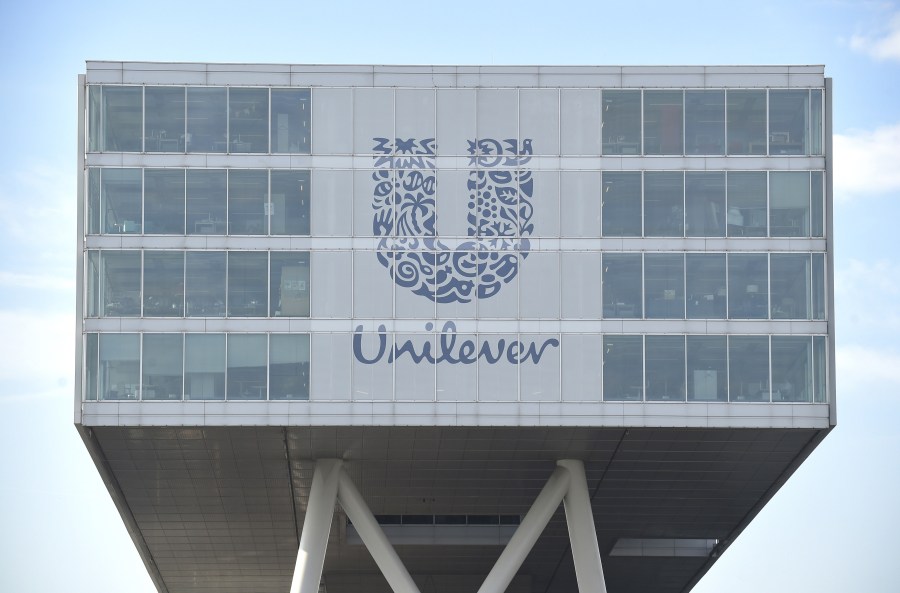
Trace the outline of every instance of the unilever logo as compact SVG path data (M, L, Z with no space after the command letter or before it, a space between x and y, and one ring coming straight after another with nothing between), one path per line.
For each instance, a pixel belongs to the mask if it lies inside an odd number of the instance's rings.
M437 303L465 303L494 296L518 274L520 259L527 258L530 248L529 237L533 231L533 183L531 171L524 167L531 161L532 141L525 138L520 147L517 140L476 139L468 141L469 164L468 189L467 238L452 249L437 237L435 198L436 185L435 139L401 139L375 138L373 234L378 237L377 258L398 285ZM453 322L446 322L435 353L427 343L417 351L411 342L395 345L388 353L388 363L407 353L417 363L423 361L471 364L482 358L492 365L502 360L514 363L532 360L537 364L546 347L560 345L557 339L548 339L541 347L501 339L492 347L487 341L479 345L467 340L457 345ZM362 326L358 326L354 335L354 354L361 363L373 364L381 360L388 349L384 325L379 327L379 349L371 358L362 353ZM428 323L425 330L432 331L433 325Z

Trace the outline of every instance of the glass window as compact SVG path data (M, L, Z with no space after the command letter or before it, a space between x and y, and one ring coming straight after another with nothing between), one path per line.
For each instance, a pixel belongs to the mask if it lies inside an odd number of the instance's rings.
M102 232L101 221L101 170L98 168L88 168L88 186L87 193L88 197L87 218L87 234L97 234Z
M309 399L309 370L310 353L309 336L301 334L276 334L270 336L269 373L269 398L273 400L290 399Z
M221 400L225 398L225 334L185 334L184 346L185 350L185 399L192 400Z
M227 353L227 398L231 400L266 400L267 378L267 336L263 334L233 334L228 336Z
M812 377L812 344L809 336L772 336L771 346L772 354L772 401L805 402L812 401L813 382Z
M602 286L603 302L603 316L609 318L639 318L643 317L642 304L642 270L641 253L605 253L602 260L603 266Z
M142 182L141 169L128 169L104 168L101 174L101 223L105 233L140 233L142 228Z
M687 319L724 319L726 315L726 254L706 253L688 253L686 257L686 266Z
M132 400L137 399L140 377L140 347L139 334L116 334L107 333L99 335L99 356L100 400Z
M798 172L772 171L770 175L770 234L774 237L805 237L809 235L810 201L810 175L807 171Z
M144 315L150 317L182 317L184 312L183 304L184 290L184 252L178 251L144 251Z
M96 400L98 396L99 364L99 335L95 333L89 333L85 335L85 345L84 356L85 364L84 387L83 400Z
M769 377L769 336L730 336L729 341L729 386L730 400L734 402L761 401L770 402Z
M94 85L88 86L88 150L94 152L102 150L102 131L101 120L102 90L100 86Z
M685 172L685 206L686 210L685 223L685 235L691 237L725 237L726 176L725 172Z
M766 155L766 90L727 90L727 127L728 155Z
M608 401L640 401L643 397L643 381L642 336L606 335L604 339L603 368L603 400Z
M826 336L813 336L813 351L814 401L818 403L827 402L827 385Z
M184 152L185 126L185 89L181 87L161 87L147 86L145 90L145 110L144 139L146 152Z
M186 285L186 317L225 317L226 287L226 253L222 251L186 251L185 273Z
M601 125L603 141L602 150L605 155L641 155L641 92L637 90L604 90L602 94L602 121Z
M648 253L645 257L644 265L645 279L645 309L647 318L683 319L685 314L684 285L684 256L680 254Z
M309 287L310 273L308 252L272 252L271 256L270 293L270 316L308 317L310 313L310 292Z
M685 94L685 152L689 155L705 154L712 155L725 155L725 90L687 90Z
M812 261L811 300L811 308L812 318L818 320L822 320L826 319L826 298L827 290L826 286L825 255L821 253L813 253L811 257Z
M183 338L181 334L143 334L142 364L142 384L141 395L143 400L181 400L183 392Z
M687 373L688 401L726 401L728 384L727 373L727 359L726 336L688 335L687 340Z
M272 110L271 125L271 152L276 153L310 153L310 89L271 89L271 106Z
M271 219L271 234L278 235L310 235L310 172L295 170L272 170L271 175L271 207L270 211Z
M737 254L731 253L728 257L728 317L732 319L762 319L767 318L768 308L768 283L767 254Z
M245 235L261 235L267 232L266 221L268 186L268 174L266 170L230 170L228 176L228 226L230 234Z
M603 172L603 178L602 211L601 215L602 225L602 232L604 236L640 236L642 228L641 211L641 172Z
M789 254L781 253L770 255L771 279L771 318L776 319L809 319L810 289L810 254Z
M127 152L140 152L142 148L142 88L138 86L104 86L102 90L104 143L101 149L106 151Z
M265 317L267 313L267 277L268 265L266 252L228 252L228 293L227 306L228 316L239 317Z
M644 154L653 155L683 155L683 92L679 90L646 90L644 94Z
M230 152L239 153L263 153L268 152L268 89L262 88L238 88L230 87L228 99L229 113L229 130Z
M764 237L767 233L767 184L766 171L749 171L735 172L728 172L728 191L727 200L728 204L727 219L728 236L735 237Z
M226 231L226 209L227 197L226 170L206 170L188 169L186 173L186 206L187 234L209 234L224 235Z
M190 153L206 152L221 153L227 152L227 90L223 87L218 88L206 87L188 87L186 91L187 103L187 118L186 151Z
M647 401L685 401L685 337L680 335L647 335L645 341L645 392Z
M149 234L184 234L185 198L185 171L181 169L145 169L144 174L144 217L143 232Z
M824 237L825 218L824 213L824 172L820 171L811 171L811 197L810 228L812 237Z
M86 297L85 310L87 317L97 317L101 315L100 302L101 287L100 286L100 252L96 250L89 250L87 254L85 279L86 283L85 291Z
M103 316L112 317L140 317L141 301L141 253L137 251L105 251L101 253L100 281L102 296L102 306Z
M814 155L823 155L823 94L821 89L812 89L810 92L810 121L809 154Z
M684 235L684 176L682 172L645 172L644 177L644 235L650 237L680 237Z
M801 155L808 154L807 142L809 135L809 92L805 90L770 90L769 95L769 151L771 155Z

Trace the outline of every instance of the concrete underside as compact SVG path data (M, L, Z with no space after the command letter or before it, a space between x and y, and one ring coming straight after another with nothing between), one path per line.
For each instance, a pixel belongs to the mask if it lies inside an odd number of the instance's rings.
M173 593L286 593L289 588L316 458L339 458L375 515L525 515L560 459L583 459L609 593L674 593L688 591L828 431L816 429L719 429L653 428L277 427L79 427L159 591ZM500 545L397 545L396 550L423 593L474 593L502 550ZM560 508L524 563L509 593L560 593L577 591L565 519ZM328 593L388 593L390 589L364 546L347 542L346 517L338 507L332 526L322 579ZM619 538L668 538L717 539L720 543L709 557L608 556Z

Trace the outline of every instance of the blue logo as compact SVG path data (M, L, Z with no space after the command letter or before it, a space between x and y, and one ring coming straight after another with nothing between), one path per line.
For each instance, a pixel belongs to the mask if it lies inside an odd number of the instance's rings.
M374 138L375 150L373 234L381 239L378 245L377 260L388 269L397 284L437 303L471 302L473 298L489 298L518 275L519 254L526 259L530 248L533 183L531 171L525 167L532 158L532 140L524 139L520 146L517 140L476 139L468 141L469 166L468 189L467 239L453 249L437 238L435 198L435 139Z

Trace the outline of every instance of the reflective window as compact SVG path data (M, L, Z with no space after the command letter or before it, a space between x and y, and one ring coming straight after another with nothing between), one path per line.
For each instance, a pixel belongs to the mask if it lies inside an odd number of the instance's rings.
M609 318L639 318L643 317L642 304L642 274L641 255L637 253L605 253L602 260L603 266L602 286L603 302L603 316Z
M186 256L185 268L186 294L185 302L186 308L186 317L225 317L226 287L226 253L222 251L187 251Z
M641 153L641 92L637 90L604 90L602 94L602 121L601 125L603 142L602 149L604 155L637 155Z
M132 400L137 399L140 380L140 347L139 334L99 334L99 378L100 400Z
M99 368L99 335L95 333L89 333L85 337L84 356L85 362L84 389L83 400L96 400L98 396Z
M810 120L809 143L809 154L814 155L823 155L823 126L824 122L823 117L823 93L821 89L812 89L810 92Z
M690 171L685 173L685 235L691 237L725 237L725 232L726 176L725 172L694 172Z
M269 398L273 400L288 399L309 399L309 365L310 357L309 336L297 334L272 334L270 338L269 373Z
M104 233L141 233L142 227L142 207L141 203L142 189L141 169L128 169L104 168L101 175L101 222Z
M144 174L144 215L143 232L147 234L184 234L185 198L185 171L181 169L145 169Z
M102 315L109 317L135 317L140 316L141 301L141 280L140 276L141 266L141 253L137 251L103 251L100 257L100 284L102 295Z
M726 254L706 253L688 253L686 257L686 265L687 319L724 319L726 315Z
M809 336L772 336L771 346L772 362L772 401L805 402L812 401L813 382L812 377L812 345Z
M185 353L184 367L185 371L185 399L192 400L221 400L225 398L225 334L186 334L184 343Z
M184 152L185 126L185 89L181 87L161 87L147 86L145 90L145 104L144 143L146 152Z
M685 153L689 155L701 154L716 155L725 155L725 90L687 90L685 94Z
M310 273L308 252L271 252L270 292L270 316L308 317L310 313L310 296L309 285Z
M85 275L86 289L86 295L85 312L88 317L97 317L101 315L100 303L101 287L100 277L101 271L100 256L100 252L95 250L89 250L87 254Z
M261 235L267 232L266 223L268 184L268 174L266 170L230 170L228 177L228 225L230 234L241 235Z
M640 236L642 231L641 198L641 172L603 172L603 178L602 211L601 215L602 225L602 232L604 236Z
M664 253L647 253L645 257L644 265L645 279L646 318L657 318L683 319L685 314L684 283L684 256L679 253L672 254Z
M102 232L101 222L101 169L97 168L88 168L87 211L86 233L90 234L97 234Z
M271 235L310 235L310 172L297 170L272 170L271 175Z
M818 403L827 401L827 378L826 341L826 336L813 336L813 366L814 388L814 401Z
M680 237L684 235L684 174L680 172L655 172L651 171L644 174L644 235L650 237Z
M776 319L809 319L810 291L810 254L789 254L781 253L771 255L770 261L771 289L771 318Z
M686 339L687 343L687 371L688 401L726 401L728 384L726 336L689 335Z
M229 126L229 151L235 153L263 153L268 152L268 130L269 126L268 105L268 88L240 88L230 87L228 96Z
M647 401L685 401L685 337L681 335L647 335L645 341L645 396Z
M183 339L182 334L143 334L142 366L142 383L141 394L143 400L181 400L183 391Z
M769 377L769 336L730 336L729 341L729 386L730 400L737 402L760 401L770 401Z
M729 155L766 155L766 90L727 90L727 138Z
M766 171L743 171L739 172L731 171L728 175L728 191L727 200L728 204L727 219L728 236L747 237L764 237L767 233L767 182Z
M100 149L105 151L138 152L142 151L142 88L138 86L103 86L102 91L103 112L102 116L103 138L104 142Z
M228 316L239 317L265 317L267 313L267 274L268 268L266 252L228 252L228 291L227 308Z
M762 319L767 318L768 308L768 281L767 258L765 254L733 254L728 255L728 317L734 319Z
M809 236L810 200L810 176L808 172L772 171L770 175L770 235L774 237L796 237Z
M265 334L233 334L228 336L227 345L227 398L231 400L266 400L267 378L267 338Z
M183 305L184 293L184 252L178 251L144 251L144 289L143 293L144 309L144 315L150 317L182 317L184 313Z
M102 150L103 137L102 136L102 87L94 85L88 87L88 150L93 152Z
M310 89L271 89L271 153L310 153Z
M226 203L227 199L226 170L196 169L187 169L186 174L186 188L187 211L186 216L187 234L211 234L224 235L226 231Z
M810 223L811 237L824 237L825 218L824 213L825 209L824 204L824 171L811 171L811 200Z
M813 253L811 257L812 261L811 295L812 299L811 308L812 318L818 320L822 320L826 319L826 297L825 256L823 253Z
M805 90L770 90L769 95L769 152L773 155L801 155L808 154L807 142L809 137L809 91Z
M641 401L643 396L643 379L642 336L605 335L604 340L603 363L603 400L608 401Z
M683 94L681 90L646 90L643 98L644 118L644 154L653 155L657 154L674 155L683 155Z
M227 148L227 101L226 88L196 87L188 87L186 91L187 103L187 118L186 151L190 153L204 152L225 153Z

